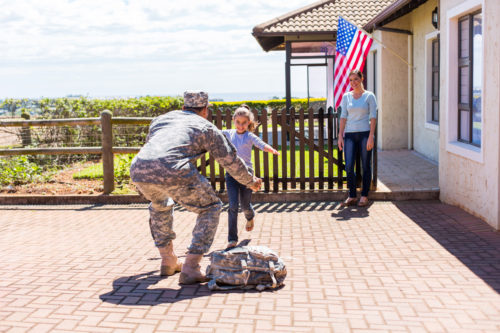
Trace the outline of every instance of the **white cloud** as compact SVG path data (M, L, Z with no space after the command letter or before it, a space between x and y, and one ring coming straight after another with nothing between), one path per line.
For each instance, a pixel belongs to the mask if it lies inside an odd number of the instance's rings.
M213 90L236 89L226 82L243 75L247 77L244 88L256 91L263 86L262 81L273 82L272 90L283 90L283 53L265 54L251 34L252 28L256 25L306 5L302 0L259 0L249 1L203 0L175 1L171 0L78 0L74 1L58 0L37 1L33 0L0 1L0 29L4 46L0 50L0 73L7 75L0 84L0 94L41 95L43 90L52 95L62 95L76 91L67 92L64 88L95 92L90 79L84 79L90 86L70 80L79 75L84 78L91 72L101 88L106 90L105 94L120 94L120 90L112 87L124 86L115 76L120 72L119 79L129 81L130 91L160 91L157 80L149 79L161 73L170 80L169 89L176 91L175 82L184 82L187 75L192 81L198 77L211 82ZM51 86L33 84L44 81L51 73L64 73L46 80ZM20 85L14 88L6 83L6 79ZM265 75L281 75L278 79Z

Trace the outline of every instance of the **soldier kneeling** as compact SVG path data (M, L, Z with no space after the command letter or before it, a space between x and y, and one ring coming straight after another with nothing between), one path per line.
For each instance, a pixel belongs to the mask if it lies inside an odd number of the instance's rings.
M140 192L151 202L149 207L150 217L149 222L152 236L162 258L161 275L172 275L181 270L179 281L182 285L208 281L201 272L199 264L204 253L208 252L213 241L218 224L222 204L206 178L199 173L196 167L196 160L207 152L234 178L239 182L254 190L260 189L262 180L253 176L242 159L237 156L235 148L217 127L207 120L209 103L207 92L184 92L184 109L169 112L154 119L151 123L145 144L132 162L130 176ZM180 262L174 252L172 241L177 237L173 229L173 208L175 202L198 215L192 234L193 235L184 264Z

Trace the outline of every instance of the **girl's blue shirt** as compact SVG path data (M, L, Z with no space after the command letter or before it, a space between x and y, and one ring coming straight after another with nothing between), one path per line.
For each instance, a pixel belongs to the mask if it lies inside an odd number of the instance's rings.
M223 133L235 147L237 151L237 155L243 159L246 164L249 168L253 169L253 165L251 159L251 155L254 144L258 149L263 150L266 144L265 142L261 140L258 136L248 131L242 134L237 133L236 129L229 129L227 130L222 130Z

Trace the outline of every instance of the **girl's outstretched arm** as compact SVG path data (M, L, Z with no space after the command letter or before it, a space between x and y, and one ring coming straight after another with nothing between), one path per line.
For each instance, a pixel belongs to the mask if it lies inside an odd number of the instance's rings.
M279 155L279 152L271 146L263 141L259 137L252 133L251 132L249 136L252 141L253 141L253 145L257 147L257 148L266 152L276 154L274 155Z
M275 155L279 155L279 151L278 151L268 144L267 143L264 147L263 151L274 154Z

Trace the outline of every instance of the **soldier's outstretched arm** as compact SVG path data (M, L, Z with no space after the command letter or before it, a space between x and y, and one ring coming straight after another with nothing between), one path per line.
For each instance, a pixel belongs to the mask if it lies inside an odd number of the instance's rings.
M237 155L236 149L222 132L215 128L207 131L207 139L205 142L205 148L216 161L235 179L242 184L250 188L256 187L258 181L248 169L244 161L239 157Z

